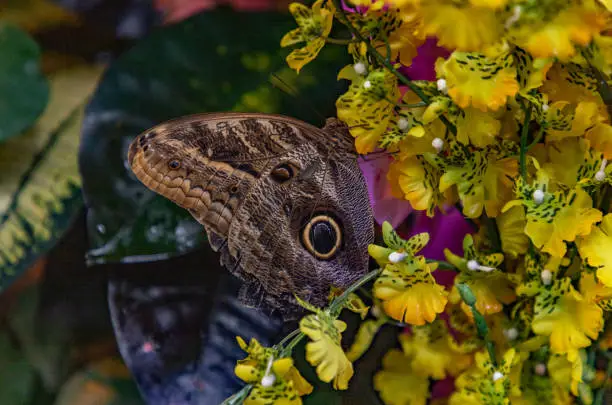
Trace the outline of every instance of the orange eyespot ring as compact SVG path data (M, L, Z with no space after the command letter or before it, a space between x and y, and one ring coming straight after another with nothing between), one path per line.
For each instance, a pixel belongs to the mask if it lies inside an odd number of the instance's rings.
M337 253L342 243L342 229L336 220L330 216L326 215L318 215L309 220L303 230L301 236L302 242L305 247L312 255L321 260L329 260Z

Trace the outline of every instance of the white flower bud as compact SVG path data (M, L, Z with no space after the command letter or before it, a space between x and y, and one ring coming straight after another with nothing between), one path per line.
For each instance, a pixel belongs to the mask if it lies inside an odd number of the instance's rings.
M534 366L534 370L536 374L540 376L544 376L546 374L547 368L545 364L543 363L539 363Z
M547 112L549 109L550 108L548 104L546 103L545 102L542 106L542 110L543 112Z
M432 140L432 146L437 150L435 151L439 152L443 149L444 145L444 141L440 138L437 137Z
M518 330L515 328L511 328L503 331L504 335L505 336L507 340L511 341L515 340L518 336Z
M533 192L533 196L532 196L534 201L537 205L542 204L544 201L545 194L542 190L538 189Z
M366 65L362 62L355 63L354 66L353 66L356 73L360 75L364 75L367 73L367 69Z
M364 80L363 87L366 89L368 89L372 87L372 83L368 80L366 80L365 82Z
M483 266L477 261L473 259L467 262L467 268L470 270L474 271L478 270L488 272L494 270L494 268L485 266Z
M504 376L501 372L497 371L496 370L493 374L492 379L494 381L496 381L504 377Z
M408 255L404 252L393 252L389 254L388 259L391 263L397 263L403 261L407 256Z
M541 278L542 282L546 285L550 285L552 283L552 279L553 275L551 271L547 269L544 269L541 273Z
M397 125L400 130L403 131L407 130L409 126L409 124L408 120L402 117L397 121Z
M599 182L603 181L605 179L606 175L605 170L607 166L607 160L605 159L603 159L601 165L600 164L600 169L595 175L595 180Z
M436 83L437 85L437 89L444 94L447 94L448 92L447 83L445 79L438 79Z
M274 374L265 374L261 380L261 385L266 388L268 388L274 385L276 378Z
M472 259L467 262L467 267L469 270L476 271L480 267L479 263L475 260Z

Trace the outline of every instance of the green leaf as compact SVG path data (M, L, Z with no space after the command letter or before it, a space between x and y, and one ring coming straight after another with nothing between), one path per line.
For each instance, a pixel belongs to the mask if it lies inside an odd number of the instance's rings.
M225 8L202 13L182 22L161 28L142 40L111 65L88 107L80 158L85 197L88 203L89 232L92 249L88 253L89 264L122 261L146 261L163 259L197 249L205 241L203 228L183 209L144 187L129 170L126 162L127 148L132 139L143 131L163 121L194 113L234 111L281 113L321 126L325 117L335 116L335 98L344 91L347 84L336 80L336 72L329 67L349 64L349 57L343 47L326 47L317 58L297 75L286 66L285 57L291 50L280 48L280 38L296 24L289 13L238 13ZM272 77L280 77L279 85L298 89L301 95L297 98L289 96L271 84ZM311 106L316 106L322 117L313 112Z
M47 81L40 71L40 50L36 42L30 38L28 34L16 27L5 23L0 23L0 96L0 142L19 134L31 126L43 111L49 97L49 89Z
M66 230L78 209L82 207L77 157L80 130L83 114L83 103L92 90L99 74L99 69L89 68L80 68L63 72L52 79L52 94L50 104L34 127L22 136L11 138L0 145L0 241L0 290L5 288L25 270L33 264L37 257L46 252Z
M25 405L29 403L33 395L36 385L36 375L34 369L18 349L14 345L7 333L0 333L0 381L4 382L0 386L0 404Z

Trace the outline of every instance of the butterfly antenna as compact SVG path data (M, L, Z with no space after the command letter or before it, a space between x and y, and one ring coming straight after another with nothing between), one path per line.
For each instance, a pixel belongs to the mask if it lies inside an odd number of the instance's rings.
M325 123L326 117L322 114L294 87L288 83L277 74L272 72L270 79L270 83L275 87L285 93L301 102L305 106Z

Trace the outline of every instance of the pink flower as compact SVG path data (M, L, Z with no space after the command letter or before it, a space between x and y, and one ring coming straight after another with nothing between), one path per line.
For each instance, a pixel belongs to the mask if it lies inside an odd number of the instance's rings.
M390 185L386 177L392 157L386 154L374 154L368 157L359 159L359 164L362 171L368 188L369 196L376 222L381 224L385 221L390 222L394 228L400 225L412 211L412 208L408 201L395 198L392 194Z
M417 49L418 55L413 59L412 66L400 68L400 72L412 80L427 80L432 81L436 79L435 68L435 61L440 57L447 58L451 52L444 48L437 46L437 38L428 38L424 44Z
M164 23L174 23L182 20L204 10L212 9L220 5L231 5L235 10L244 11L260 11L272 9L280 7L286 9L287 1L271 0L179 0L155 0L155 6L160 12L164 14Z

